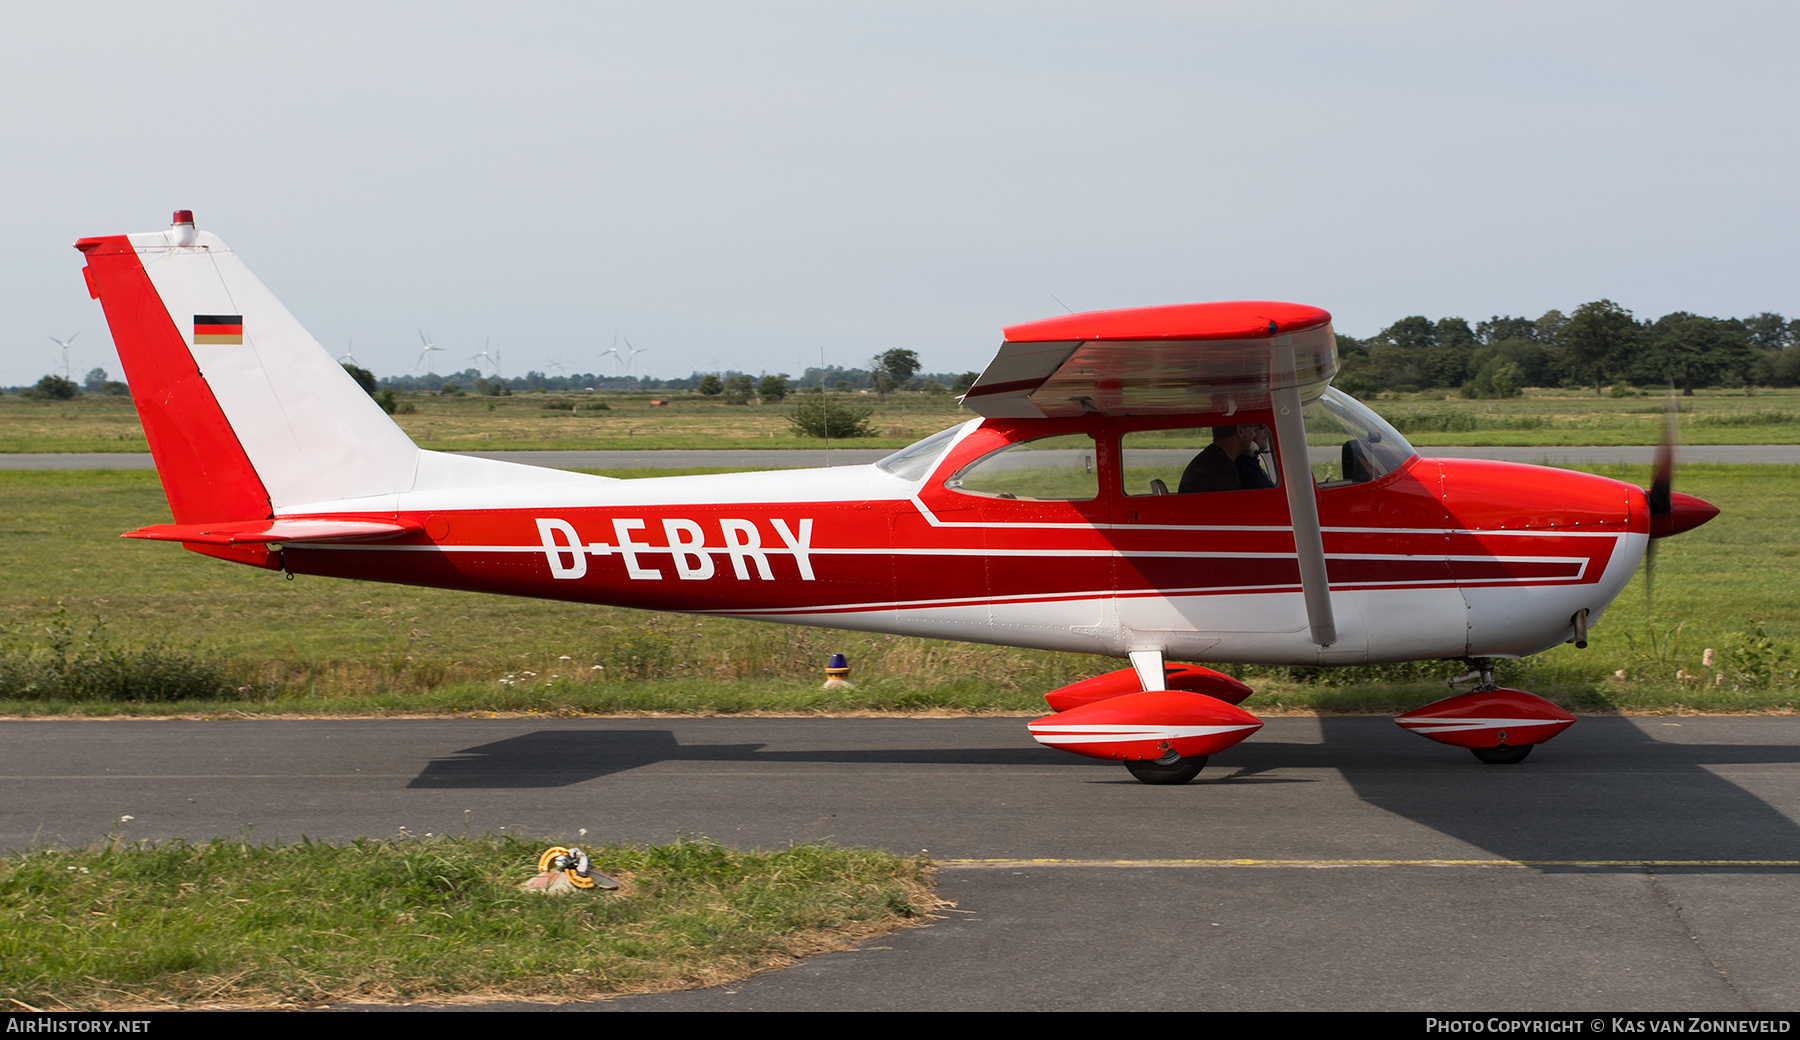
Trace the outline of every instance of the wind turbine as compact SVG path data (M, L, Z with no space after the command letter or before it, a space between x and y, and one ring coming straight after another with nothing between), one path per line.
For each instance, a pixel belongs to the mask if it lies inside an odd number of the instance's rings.
M426 365L428 374L435 374L433 364L429 356L434 352L441 352L445 349L435 346L431 341L428 335L423 329L419 333L423 346L420 357L415 363L415 369L422 363Z
M479 364L483 362L494 368L494 374L498 375L499 367L489 350L490 337L484 340L484 346L482 351L475 355L471 355L467 360L475 361Z
M347 340L347 349L344 355L340 356L338 359L341 365L356 365L357 361L353 354L353 337Z
M617 347L619 335L616 330L613 346L607 351L599 355L603 358L609 355L613 357L612 368L612 376L616 379L618 375L618 366L622 356Z
M626 346L630 353L627 359L627 378L635 380L635 358L637 354L645 352L651 348L636 348L631 345L628 338L624 338Z
M64 365L64 373L65 379L72 379L69 345L80 334L77 332L72 334L67 340L59 339L53 335L47 337L62 348Z

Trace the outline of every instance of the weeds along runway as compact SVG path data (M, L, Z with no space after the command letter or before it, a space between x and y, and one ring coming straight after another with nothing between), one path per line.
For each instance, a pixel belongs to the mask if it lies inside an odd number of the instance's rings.
M933 924L730 987L585 1005L597 1009L1250 1009L1303 1008L1772 1010L1800 1005L1800 729L1798 717L1588 718L1520 766L1492 767L1373 718L1275 718L1186 787L1146 788L1115 767L1033 746L1020 719L553 719L5 721L0 729L0 847L90 843L112 833L152 839L244 834L265 841L501 830L535 839L664 841L691 833L745 847L822 839L929 855L941 863L941 894L957 904Z

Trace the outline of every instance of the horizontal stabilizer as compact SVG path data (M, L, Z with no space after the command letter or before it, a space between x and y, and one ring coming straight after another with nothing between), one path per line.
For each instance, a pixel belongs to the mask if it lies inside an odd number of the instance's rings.
M418 522L402 521L295 519L290 518L203 524L159 524L124 533L123 537L213 545L230 545L281 542L335 542L382 541L421 531L423 527Z

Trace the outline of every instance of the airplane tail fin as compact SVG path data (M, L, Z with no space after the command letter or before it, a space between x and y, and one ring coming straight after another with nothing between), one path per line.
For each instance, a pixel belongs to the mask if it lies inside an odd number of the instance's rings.
M190 211L178 211L169 231L80 239L75 246L87 257L84 273L91 296L101 302L177 525L267 519L286 508L398 494L414 486L422 452L215 235L195 230Z

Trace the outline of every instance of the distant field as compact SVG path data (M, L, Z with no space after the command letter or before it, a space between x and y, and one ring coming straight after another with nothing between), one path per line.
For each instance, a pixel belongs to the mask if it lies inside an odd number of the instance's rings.
M1637 445L1658 443L1665 419L1668 398L1661 396L1614 398L1583 391L1531 390L1523 398L1507 401L1476 401L1420 395L1381 395L1368 402L1398 427L1414 444L1431 446L1506 445ZM1677 398L1681 441L1696 444L1800 444L1800 390L1758 390L1748 397L1743 390L1698 390L1694 397Z
M295 579L212 560L167 544L120 540L118 532L169 519L158 482L149 471L0 471L0 627L0 644L13 659L48 646L61 603L63 632L80 643L100 617L97 645L129 648L159 641L223 659L244 688L232 702L157 706L5 702L0 712L238 712L663 711L1040 710L1043 691L1121 665L1094 657L693 617L308 577ZM1661 544L1654 625L1646 614L1641 584L1629 588L1594 632L1589 650L1562 647L1511 669L1510 680L1584 710L1787 710L1797 706L1794 673L1800 661L1800 542L1800 466L1689 466L1681 470L1680 487L1720 505L1724 515L1701 529ZM1448 664L1427 664L1313 673L1225 666L1259 689L1249 706L1266 710L1384 711L1440 697ZM824 658L834 651L850 655L857 690L826 693L819 689ZM1607 467L1597 471L1643 484L1648 467Z
M643 450L725 448L822 448L826 441L797 436L787 419L794 404L727 404L716 398L670 394L520 394L502 397L449 397L420 393L400 397L417 411L392 417L417 444L435 450ZM15 395L0 395L0 452L148 451L140 424L128 399L85 397L69 402L31 402ZM898 448L970 417L951 396L893 395L887 403L848 394L855 405L874 408L877 437L831 443ZM665 406L652 406L651 400L668 401Z
M393 418L419 445L438 450L626 450L821 447L824 441L797 436L787 420L793 404L730 404L697 395L632 393L444 397L423 393L403 396L417 411ZM1657 397L1601 398L1585 392L1543 390L1512 401L1471 401L1440 395L1381 395L1370 402L1419 446L1655 444L1660 435L1664 401ZM127 399L85 396L69 402L31 402L16 395L0 395L0 452L147 451L138 417ZM1743 392L1712 390L1681 399L1683 441L1698 444L1800 443L1800 390ZM971 416L951 396L894 394L883 404L872 396L846 395L852 403L874 409L872 423L880 436L848 442L860 447L899 447Z

